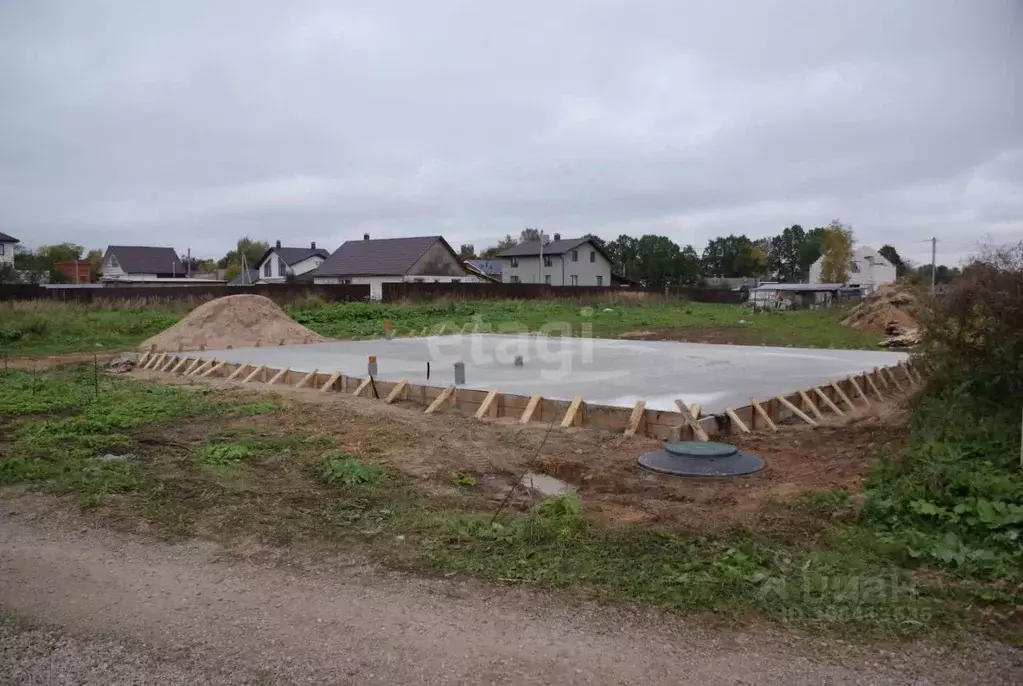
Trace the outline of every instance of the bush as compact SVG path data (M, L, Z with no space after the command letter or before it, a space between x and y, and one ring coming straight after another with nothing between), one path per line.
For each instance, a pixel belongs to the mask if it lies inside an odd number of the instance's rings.
M364 465L353 455L346 453L336 453L327 456L324 460L324 468L321 474L322 479L329 485L339 485L348 487L373 484L379 481L384 474L381 470Z
M899 461L882 460L867 482L862 515L864 522L882 533L882 543L905 562L920 560L947 567L960 573L995 578L1023 579L1023 470L1019 463L1021 402L1023 398L1023 243L1014 248L988 252L966 268L963 277L949 292L932 303L924 321L925 338L920 354L929 378L916 408L911 439Z

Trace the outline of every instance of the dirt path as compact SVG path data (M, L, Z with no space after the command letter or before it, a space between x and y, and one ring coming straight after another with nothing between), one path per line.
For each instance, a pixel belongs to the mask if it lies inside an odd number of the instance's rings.
M57 527L44 515L19 511L16 503L3 502L0 513L0 683L387 683L594 683L805 684L836 683L1009 683L1021 668L1019 654L998 646L977 647L968 655L947 655L923 646L902 647L896 652L863 649L771 632L734 632L694 627L697 623L592 607L567 607L532 591L502 589L453 579L431 580L385 572L357 562L325 561L308 570L228 561L213 544L172 545L100 531Z

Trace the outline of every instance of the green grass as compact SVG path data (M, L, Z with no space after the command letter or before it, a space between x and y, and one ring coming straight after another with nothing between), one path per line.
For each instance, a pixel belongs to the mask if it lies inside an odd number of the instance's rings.
M27 484L56 493L75 494L82 509L117 525L143 518L151 531L177 537L258 538L280 546L302 539L361 551L385 564L537 586L609 601L637 601L684 613L711 612L732 623L760 616L808 628L874 639L977 629L1020 641L1008 617L1023 600L1019 510L1023 482L1010 463L1010 426L970 422L950 433L934 434L945 408L925 410L906 456L879 460L861 503L840 490L805 493L775 525L742 525L708 534L600 524L584 516L586 506L572 494L548 500L530 511L507 510L496 521L473 476L441 474L450 491L446 496L375 464L372 452L345 442L345 432L310 434L283 421L252 421L253 410L277 411L276 402L230 403L205 390L147 385L120 377L101 377L98 397L91 368L63 368L44 374L0 373L0 484ZM107 451L132 454L134 459L107 461L94 459Z
M398 336L434 333L444 324L449 332L467 326L490 332L546 331L555 335L588 335L610 337L641 330L672 330L681 338L748 344L832 348L875 348L881 337L841 326L841 311L799 311L753 314L743 306L696 303L628 302L588 305L567 301L462 301L410 304L358 303L325 304L314 300L286 308L288 314L312 330L330 338L355 339L382 336L387 319ZM11 355L36 355L128 349L178 321L189 310L187 305L160 307L139 303L112 309L54 302L0 303L0 350Z

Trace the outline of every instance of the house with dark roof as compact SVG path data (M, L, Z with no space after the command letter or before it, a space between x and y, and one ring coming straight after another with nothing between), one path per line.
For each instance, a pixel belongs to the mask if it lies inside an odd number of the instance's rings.
M173 248L145 246L108 246L100 266L101 281L155 281L161 279L183 279L187 274L186 268Z
M611 286L611 261L602 249L588 237L562 240L560 234L554 234L554 241L527 241L512 247L497 255L503 262L502 277L503 283L543 283L555 286Z
M14 260L14 249L16 244L21 241L8 234L0 232L0 267L6 264L13 264Z
M469 282L482 281L481 277L469 273L458 256L442 236L433 236L383 239L370 239L369 234L364 234L363 240L347 241L326 259L312 275L315 284L370 284L372 299L382 299L382 284L389 282Z
M288 280L300 279L304 276L310 280L313 272L330 256L327 250L317 248L316 243L312 242L309 247L282 247L280 239L273 247L269 248L256 265L255 269L258 273L258 283L282 283Z

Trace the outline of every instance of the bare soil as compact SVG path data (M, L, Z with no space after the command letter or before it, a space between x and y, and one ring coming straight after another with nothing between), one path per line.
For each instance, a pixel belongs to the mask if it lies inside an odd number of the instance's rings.
M785 502L808 490L837 489L856 491L879 450L897 451L908 434L900 413L889 407L880 418L856 416L821 427L781 426L779 432L730 437L729 441L766 459L766 468L757 474L731 479L683 479L648 472L635 464L640 454L662 447L659 440L584 429L563 430L554 426L535 461L531 461L546 432L546 426L485 422L454 414L425 415L422 408L409 402L387 405L377 400L280 386L283 407L271 422L256 417L266 432L300 432L336 441L339 450L351 451L368 461L406 475L432 495L459 498L466 494L451 483L455 473L475 477L486 500L501 499L526 468L550 475L577 486L587 512L605 520L650 523L675 529L712 528L748 518L767 502ZM224 394L258 397L260 390L213 380ZM177 383L193 383L157 373L133 372L136 376ZM176 425L177 436L187 436L188 430Z
M241 294L219 298L199 306L170 328L144 341L140 346L140 350L183 351L264 345L282 345L320 342L328 340L294 321L273 301L263 296L248 294Z

